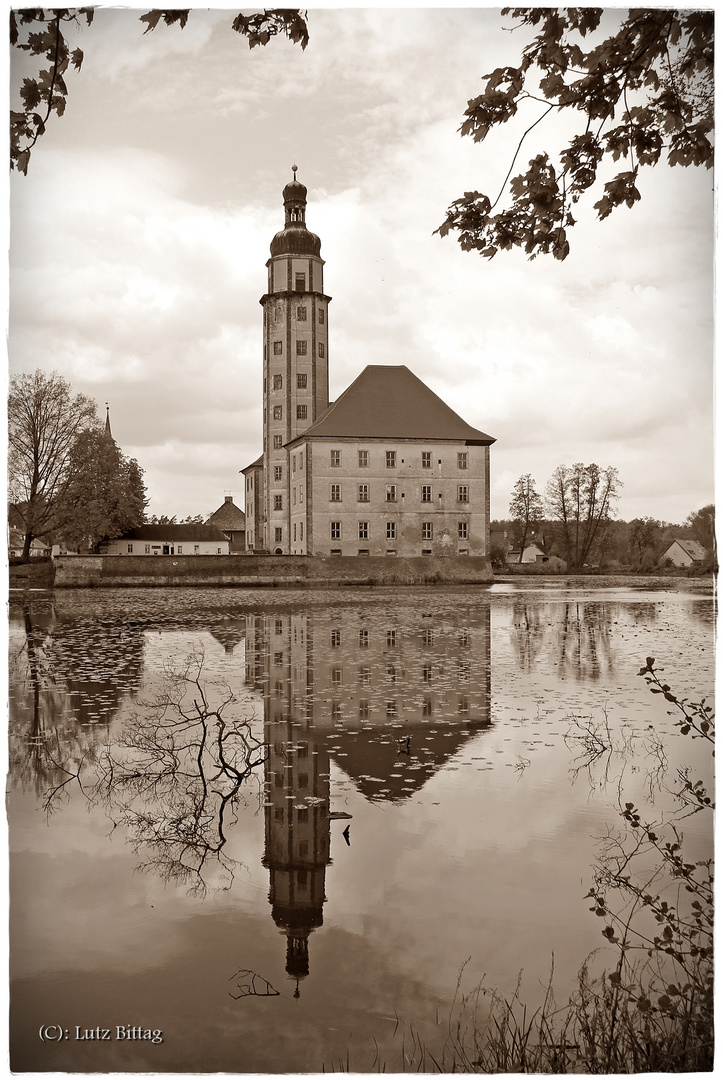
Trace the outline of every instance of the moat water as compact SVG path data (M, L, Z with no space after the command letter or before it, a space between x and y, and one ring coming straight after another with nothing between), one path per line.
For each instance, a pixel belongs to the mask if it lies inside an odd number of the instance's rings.
M10 593L10 727L8 801L11 862L11 1066L16 1071L243 1072L399 1071L416 1067L420 1043L439 1056L456 1002L480 983L512 995L521 974L521 997L535 1007L553 965L556 999L564 1002L583 960L594 950L604 966L605 942L586 896L603 836L620 826L619 800L634 801L650 821L670 811L679 768L710 780L710 749L679 734L662 695L653 696L637 671L651 655L679 697L713 695L715 600L710 582L664 579L527 579L485 587L307 591L193 590L119 590ZM698 814L685 822L687 850L694 859L712 855L711 823Z

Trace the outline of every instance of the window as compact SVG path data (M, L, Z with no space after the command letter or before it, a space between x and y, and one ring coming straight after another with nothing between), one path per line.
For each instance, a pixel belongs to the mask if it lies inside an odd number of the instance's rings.
M296 505L297 499L297 492L295 486L292 490L292 501L294 506Z
M464 540L468 539L468 522L458 522L458 536L460 540Z
M431 540L433 537L433 522L422 522L422 540Z
M386 702L386 714L391 717L396 715L396 702L393 700Z
M304 537L304 523L300 521L300 527L299 525L300 533L299 537L300 541L303 541Z
M465 451L465 453L457 453L458 467L460 469L468 469L468 455Z
M304 468L304 461L303 452L300 454L299 465L300 470Z
M299 485L299 498L300 502L303 501L303 496L304 492L303 485Z
M305 274L296 272L295 275L295 291L305 291L306 279Z
M183 550L182 545L177 545L176 550L176 554L180 555L183 554Z
M200 550L200 545L198 544L194 544L194 554L199 554Z
M368 539L368 521L359 521L358 524L358 538L364 540Z
M424 503L432 503L432 489L431 485L423 485L421 491L421 501Z
M296 352L297 356L306 355L307 353L307 340L297 340L296 345Z
M358 674L358 681L361 686L371 686L371 669L367 666L360 666Z
M330 501L334 501L337 502L341 501L341 484L330 484Z
M304 306L297 306L297 321L307 321L307 308Z
M318 320L320 324L324 324L325 320L325 313L323 309L319 309L318 316Z
M147 554L147 555L151 553L151 545L149 544L145 544L145 554Z
M468 485L458 485L458 490L457 501L465 503L469 501L468 494Z
M330 450L330 463L332 467L341 467L341 450Z
M368 484L359 484L358 487L358 501L363 502L369 502L369 488Z
M396 540L396 522L386 522L386 538L389 540Z
M283 496L280 494L274 494L274 510L283 510Z
M273 435L273 449L280 449L282 446L282 435Z
M423 665L422 676L423 681L428 682L432 682L432 665L430 664Z
M337 686L341 684L342 680L342 671L341 667L335 667L332 671L332 683Z
M318 354L320 358L325 358L325 345L323 342L319 342L318 347Z
M340 629L333 629L331 632L331 638L330 643L332 648L339 648L341 645L341 633Z
M283 651L276 651L274 654L274 666L283 666ZM282 753L281 744L275 744L275 752L278 754Z
M295 522L293 525L293 541L296 541L297 537L297 526Z
M330 535L332 540L341 539L341 522L337 521L332 521L330 524Z
M295 473L296 469L296 455L292 455L292 473Z
M387 665L386 672L387 677L390 681L397 682L397 670L395 665Z
M132 554L133 552L133 544L128 542L127 547L127 553Z
M281 527L275 527L275 542L279 543L282 541L283 531Z
M431 468L431 452L422 452L421 456L422 458L422 468Z
M273 346L273 351L274 355L278 356L282 355L283 346L281 341L274 341Z
M273 407L273 420L281 420L283 415L283 408L280 404Z
M283 621L280 619L275 619L275 633L278 635L283 633Z
M296 413L297 419L307 419L307 405L297 405Z
M278 374L273 376L273 390L281 390L283 386L283 379L282 375Z
M390 648L396 647L397 642L396 635L396 630L387 630L386 635L386 639L387 647Z
M369 455L367 450L358 450L358 467L365 468L369 466Z
M397 502L397 485L386 485L386 502Z
M386 451L386 468L396 468L396 451Z
M332 703L331 715L333 722L340 722L342 718L342 711L340 703Z
M274 466L274 480L279 481L282 479L282 466Z
M422 644L427 647L431 647L433 644L433 630L428 628L423 630L422 637Z
M365 648L369 646L369 631L365 629L359 630L359 645L361 648Z
M359 701L359 710L358 714L360 719L368 719L369 713L369 703L367 699L363 699Z
M297 389L307 389L307 374L303 373L297 373Z

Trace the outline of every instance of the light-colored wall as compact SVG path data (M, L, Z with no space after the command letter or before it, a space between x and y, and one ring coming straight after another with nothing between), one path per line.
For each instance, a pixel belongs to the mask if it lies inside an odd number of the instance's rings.
M229 555L229 540L217 541L163 541L159 542L139 540L113 540L102 546L102 553L110 555L162 555L164 546L169 544L170 550L169 554L184 555Z
M304 473L291 471L291 532L297 525L297 543L291 542L292 554L327 555L338 549L344 555L357 555L360 550L368 550L370 555L384 555L395 550L398 556L417 556L429 550L435 556L465 554L487 556L488 512L488 447L404 440L368 440L314 440L305 445ZM341 540L331 540L331 521L341 522ZM331 484L341 484L341 501L335 503L331 498ZM369 502L359 501L359 484L368 485ZM397 501L387 501L387 485L397 485ZM368 451L369 467L359 466L358 450ZM386 464L387 450L396 452L396 466L389 469ZM341 465L331 466L331 450L341 450ZM458 501L458 486L468 487L468 503ZM424 522L432 523L432 540L422 539ZM359 538L360 521L368 522L368 539ZM396 539L387 539L387 522L396 524ZM422 468L422 452L431 453L431 468ZM422 486L431 487L431 502L422 502ZM467 469L459 468L457 453L467 453ZM459 522L467 523L467 539L459 539ZM304 544L299 541L299 524L304 521ZM303 503L299 488L304 483ZM296 506L292 493L296 487Z

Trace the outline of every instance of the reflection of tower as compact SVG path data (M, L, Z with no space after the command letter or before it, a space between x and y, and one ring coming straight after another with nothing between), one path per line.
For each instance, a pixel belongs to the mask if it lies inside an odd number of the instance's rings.
M322 740L316 741L307 714L305 698L292 694L291 666L304 666L308 639L305 615L284 615L278 618L256 618L256 655L263 654L266 659L264 697L266 739L269 749L265 767L267 795L265 814L265 851L263 864L270 872L269 898L275 923L287 936L286 972L297 982L295 996L299 995L298 982L309 974L308 938L312 930L322 925L326 867L330 862L329 783L329 757Z

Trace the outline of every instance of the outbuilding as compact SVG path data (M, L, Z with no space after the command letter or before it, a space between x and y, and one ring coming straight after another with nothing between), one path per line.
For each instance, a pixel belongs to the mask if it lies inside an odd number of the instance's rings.
M663 566L668 560L678 567L687 567L704 562L707 557L707 552L698 541L687 539L675 539L659 559L659 564Z
M218 526L209 524L172 524L170 525L145 525L129 530L120 537L108 541L100 546L100 553L110 555L229 555L229 540Z

